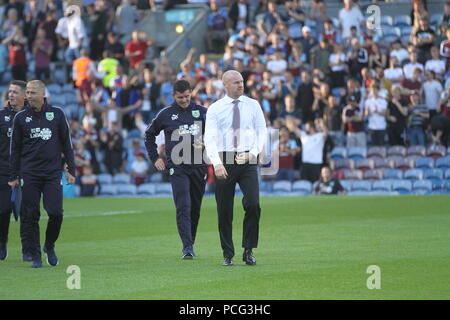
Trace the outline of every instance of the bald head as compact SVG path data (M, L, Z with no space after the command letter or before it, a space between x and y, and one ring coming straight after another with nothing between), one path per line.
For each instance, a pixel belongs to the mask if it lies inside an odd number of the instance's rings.
M224 73L222 79L223 84L226 92L228 96L234 99L238 99L244 92L244 86L243 79L242 75L238 72L234 70L229 70Z
M45 85L42 81L38 80L32 80L27 83L26 92L26 97L31 107L34 111L40 111L45 100Z

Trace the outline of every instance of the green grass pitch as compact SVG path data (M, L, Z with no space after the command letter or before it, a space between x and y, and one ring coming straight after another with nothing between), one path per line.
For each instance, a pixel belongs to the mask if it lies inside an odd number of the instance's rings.
M257 266L247 266L243 263L241 246L243 214L240 197L235 200L234 239L236 254L233 267L221 267L222 258L217 227L217 217L214 197L205 198L195 248L198 258L191 261L181 260L181 243L176 229L174 205L171 198L122 198L66 199L62 233L56 247L60 262L59 266L30 269L30 263L22 263L18 235L18 223L11 222L8 260L0 262L0 299L272 299L450 299L450 196L347 197L263 197L259 248L254 250ZM81 271L81 290L69 290L65 284L69 276L66 268L71 265L78 265ZM377 265L381 271L381 289L368 290L367 285L367 267ZM41 221L41 240L47 221L44 217Z

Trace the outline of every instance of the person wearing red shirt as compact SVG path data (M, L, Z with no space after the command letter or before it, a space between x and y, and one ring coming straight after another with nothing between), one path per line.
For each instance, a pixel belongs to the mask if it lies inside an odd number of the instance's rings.
M134 69L138 63L146 59L146 54L147 50L153 43L153 41L147 39L147 36L145 32L137 31L133 31L132 36L132 41L128 42L125 48L125 57L129 58L129 62L130 68Z
M25 50L25 46L27 42L27 38L23 36L23 31L21 27L14 27L11 35L4 39L2 43L5 45L8 45L9 57L9 62L12 67L11 71L13 79L26 81L27 67L26 55Z

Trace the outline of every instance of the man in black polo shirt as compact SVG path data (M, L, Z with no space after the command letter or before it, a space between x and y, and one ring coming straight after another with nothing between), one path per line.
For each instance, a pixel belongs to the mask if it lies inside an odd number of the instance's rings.
M331 171L329 167L323 167L321 170L321 175L320 179L315 187L313 191L313 195L329 195L344 194L347 192L346 191L340 183L338 179L334 178L332 178L331 173Z

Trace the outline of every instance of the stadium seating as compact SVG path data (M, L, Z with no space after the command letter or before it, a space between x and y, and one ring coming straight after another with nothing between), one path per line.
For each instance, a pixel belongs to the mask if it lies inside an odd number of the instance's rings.
M380 22L382 27L387 26L393 26L393 18L391 16L387 15L382 15L380 19Z
M367 152L366 148L362 147L351 147L347 149L347 157L355 161L360 160L365 158L367 154Z
M412 191L412 182L409 180L394 180L392 184L392 188L393 190L398 192L401 194L410 194Z
M97 177L98 181L100 184L101 185L111 184L113 183L113 179L112 175L108 174L104 173L106 174L98 174Z
M346 148L342 147L336 147L331 151L330 158L333 160L338 160L343 159L347 157L347 152Z
M381 191L390 192L392 189L392 181L390 180L380 180L378 181L373 181L372 186L372 191Z
M129 174L121 173L113 176L113 183L116 184L129 184L131 182L131 178Z
M100 193L98 193L102 196L113 196L117 195L117 185L114 185L111 184L107 185L101 185L100 189Z
M273 185L273 191L276 193L282 193L291 192L292 190L292 186L290 181L284 180L280 180L282 181L276 181Z
M354 164L353 160L349 159L341 159L339 160L331 160L330 163L330 168L333 170L354 169Z
M443 179L444 177L444 172L440 169L427 169L425 170L424 171L424 179Z
M354 180L340 180L340 182L343 188L348 191L351 190L352 185L354 182Z
M407 15L398 15L393 18L394 26L400 27L407 26L411 26L411 17Z
M393 156L395 157L388 158L391 162L391 167L396 169L407 170L413 167L414 162L410 161L410 160L403 157L397 156Z
M363 173L363 179L366 180L377 180L382 179L383 175L383 171L381 170L375 169L371 169L373 170L368 170Z
M424 168L422 169L429 168L433 168L434 166L434 162L435 162L433 158L429 157L420 157L422 158L418 158L415 162L415 167L418 168Z
M135 185L131 184L121 184L117 186L117 194L123 196L132 196L136 195L137 191L137 187Z
M446 169L445 173L444 174L444 178L446 179L450 179L450 169Z
M406 148L403 146L392 146L387 149L387 157L399 156L400 157L405 157L407 152Z
M162 173L158 172L153 173L150 177L150 182L156 183L164 181L163 180L163 178Z
M373 158L374 160L374 168L377 169L389 169L391 168L391 164L389 160L385 158Z
M362 159L355 162L354 168L357 169L365 171L369 170L374 168L375 164L373 159Z
M147 183L146 184L142 184L137 187L137 194L140 195L147 196L151 196L155 194L156 192L156 188L155 184Z
M363 174L361 170L344 170L343 173L344 179L347 180L361 180L363 176Z
M442 157L436 160L435 165L436 168L445 169L449 169L450 167L450 155L445 156L447 157Z
M389 169L385 170L383 175L383 179L403 179L403 173L401 170L397 169Z
M386 148L382 147L369 147L368 151L367 152L367 157L370 158L385 158L387 155Z
M157 183L155 189L155 193L158 195L171 195L172 193L172 187L170 183Z
M312 184L310 181L304 180L298 180L300 181L295 181L292 185L292 191L303 195L307 195L311 194L312 190Z
M419 180L423 179L424 174L422 170L418 169L410 169L405 171L403 177L404 179L413 180Z
M429 180L418 180L413 182L413 192L416 193L424 194L432 192L433 190L432 182Z
M422 156L423 158L426 154L426 148L423 146L411 146L407 148L407 154L408 156L413 155Z
M431 15L430 24L437 26L443 21L443 14L438 14L440 13Z
M429 147L428 147L426 151L426 156L431 157L435 159L445 156L446 152L446 150L444 146L439 146L433 145Z
M351 191L371 191L371 182L369 181L362 180L360 181L356 181L352 184L351 189Z

